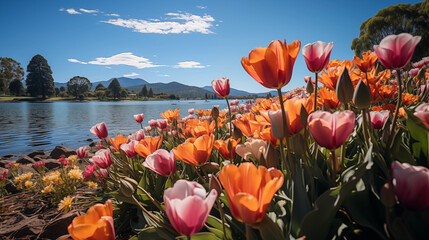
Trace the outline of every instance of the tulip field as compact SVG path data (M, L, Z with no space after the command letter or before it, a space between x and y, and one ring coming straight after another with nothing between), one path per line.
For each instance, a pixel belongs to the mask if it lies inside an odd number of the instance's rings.
M404 33L385 37L374 49L348 60L329 59L334 43L315 42L301 47L301 42L272 41L267 47L257 47L240 60L244 70L254 79L268 89L277 90L278 96L270 98L250 99L240 104L238 100L229 99L230 81L227 77L212 81L213 91L227 102L227 109L188 109L188 116L181 116L177 108L159 114L161 119L144 122L144 113L133 115L136 122L136 132L128 135L108 135L121 129L109 129L109 123L99 123L89 130L98 138L97 145L98 151L89 156L86 145L76 150L77 155L60 157L61 169L49 172L41 162L33 166L37 173L23 172L18 164L11 163L0 176L1 196L9 194L3 188L9 180L21 191L37 192L50 199L59 212L67 213L82 201L77 191L84 186L96 192L84 214L70 220L67 230L70 239L262 239L266 240L291 239L428 239L429 232L429 57L416 62L410 61L421 37ZM282 90L292 79L294 63L298 57L304 57L310 75L301 82L304 86L282 94Z

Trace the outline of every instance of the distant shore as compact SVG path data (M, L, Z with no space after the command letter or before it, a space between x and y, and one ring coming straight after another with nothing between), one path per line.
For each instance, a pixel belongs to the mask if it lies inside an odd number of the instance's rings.
M10 102L14 103L19 102L102 102L123 101L171 101L172 99L157 98L135 99L130 98L122 99L101 99L103 100L92 98L78 99L61 97L47 98L47 99L31 97L0 97L0 102ZM205 99L196 98L194 99L178 99L181 100L203 100ZM207 99L210 100L212 99Z

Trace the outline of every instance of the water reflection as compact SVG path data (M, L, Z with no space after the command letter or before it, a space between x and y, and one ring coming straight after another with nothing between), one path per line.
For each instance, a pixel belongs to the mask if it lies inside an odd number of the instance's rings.
M161 118L160 113L170 109L180 109L181 117L188 116L188 108L203 109L211 109L213 105L218 105L222 108L226 107L225 100L201 101L193 101L180 101L124 102L84 102L80 103L68 102L40 103L0 103L0 156L10 154L19 155L23 155L35 150L45 150L50 151L57 145L62 145L74 149L89 143L85 141L90 138L95 140L96 137L89 132L90 128L97 123L101 122L105 122L111 136L118 133L125 134L131 133L136 131L141 127L134 121L133 114L144 113L144 118L143 125L147 126L149 120Z

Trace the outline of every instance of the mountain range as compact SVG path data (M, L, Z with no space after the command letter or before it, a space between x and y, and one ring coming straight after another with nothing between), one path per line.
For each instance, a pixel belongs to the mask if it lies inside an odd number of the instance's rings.
M178 95L182 98L203 98L207 96L212 96L214 92L211 86L207 86L201 87L191 86L180 83L174 81L169 83L150 83L143 79L139 78L135 78L119 77L118 80L121 86L122 87L132 91L139 92L146 84L147 89L152 88L153 92L156 93L164 92L168 94L173 94ZM263 93L251 93L244 91L231 88L230 91L230 96L233 97L246 96L257 95L258 97L262 97L266 96L269 92ZM95 90L96 86L101 83L103 86L107 87L114 78L104 81L92 82L92 86L91 90ZM67 87L67 83L54 82L56 88ZM277 93L274 91L270 91L272 95Z

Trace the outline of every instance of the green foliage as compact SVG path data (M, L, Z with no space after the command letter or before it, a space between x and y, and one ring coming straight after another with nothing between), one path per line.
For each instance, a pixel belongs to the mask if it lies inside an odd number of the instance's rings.
M388 7L379 11L374 17L370 18L361 24L359 38L355 38L352 43L351 49L354 50L356 55L360 55L362 52L373 49L373 45L377 45L385 37L392 34L397 34L405 32L409 33L413 35L418 35L422 37L422 39L416 47L412 61L417 61L424 57L429 55L429 1L427 0L426 1L417 3L413 5L409 4L400 4Z
M19 96L23 94L24 94L25 90L21 81L17 79L14 79L9 85L9 92L14 95Z
M148 97L153 97L154 94L152 88L150 88L148 93Z
M36 96L41 95L45 98L54 94L55 93L54 80L52 76L52 71L47 61L43 56L39 55L35 55L31 60L27 67L27 79L26 77L27 92L32 96Z
M121 91L122 89L119 82L115 77L108 86L109 94L115 99L120 99L121 95Z
M11 82L15 80L22 81L24 76L24 71L22 67L21 68L20 63L11 58L4 57L0 57L0 92L5 92L9 89L7 89Z
M145 84L139 93L139 96L147 97L148 96L148 92L147 87Z
M101 83L97 84L97 86L95 87L95 91L97 91L104 90L102 91L106 90L106 88L102 83Z
M77 99L91 89L92 85L92 84L87 78L78 76L75 76L68 81L67 86L68 93L73 96Z
M60 92L65 92L66 91L65 87L62 86L59 88Z

